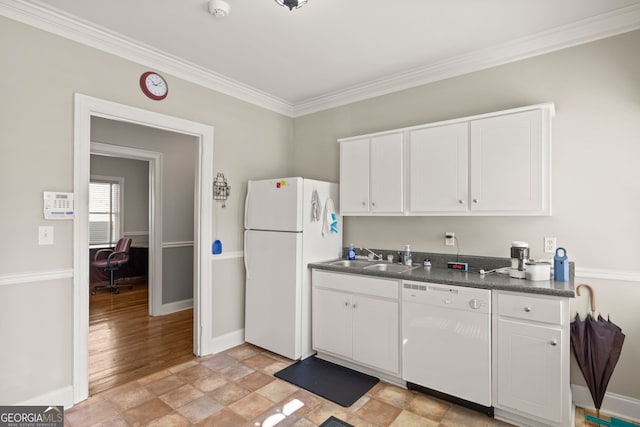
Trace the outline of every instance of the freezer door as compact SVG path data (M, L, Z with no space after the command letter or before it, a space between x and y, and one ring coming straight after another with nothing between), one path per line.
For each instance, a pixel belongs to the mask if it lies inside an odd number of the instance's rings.
M245 340L251 343L291 359L301 358L301 327L302 237L301 233L261 231L247 230L245 235L246 288L245 303Z
M247 193L245 205L245 228L255 230L291 231L295 232L302 231L303 225L302 201L303 191L303 178L281 178L248 182Z

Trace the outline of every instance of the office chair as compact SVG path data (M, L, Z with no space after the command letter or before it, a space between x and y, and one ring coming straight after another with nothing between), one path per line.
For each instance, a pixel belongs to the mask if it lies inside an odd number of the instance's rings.
M130 237L121 237L117 243L114 249L100 249L95 254L90 266L104 269L104 270L109 272L109 285L102 285L94 286L91 292L95 296L97 289L108 289L114 293L119 294L121 285L115 284L114 272L120 268L129 261L129 251L131 246L132 240ZM128 289L132 289L133 285L128 285Z

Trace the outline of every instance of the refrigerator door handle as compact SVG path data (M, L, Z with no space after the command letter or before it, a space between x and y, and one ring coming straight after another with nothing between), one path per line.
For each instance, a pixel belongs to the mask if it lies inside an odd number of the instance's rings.
M244 265L246 273L245 273L247 277L249 276L248 259L247 241L247 237L248 231L245 231L244 234L244 255L243 259L244 261Z
M249 196L251 189L251 185L248 185L245 199L244 214L244 223L245 229L248 228L248 218L247 220L248 208ZM246 244L245 247L246 249Z

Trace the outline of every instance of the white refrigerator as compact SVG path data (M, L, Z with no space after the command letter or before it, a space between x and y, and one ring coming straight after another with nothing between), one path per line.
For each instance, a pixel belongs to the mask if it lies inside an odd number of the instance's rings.
M311 262L318 262L341 257L342 239L342 219L337 215L339 194L337 184L295 177L253 181L249 181L245 205L245 234L244 238L246 279L245 300L245 341L291 359L303 359L313 354L311 346L311 274L306 265Z

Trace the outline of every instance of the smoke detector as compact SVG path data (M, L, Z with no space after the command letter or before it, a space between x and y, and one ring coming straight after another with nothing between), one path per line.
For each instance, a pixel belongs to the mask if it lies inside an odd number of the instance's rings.
M208 5L208 9L210 14L217 18L223 18L229 15L230 7L226 1L220 0L210 0Z

